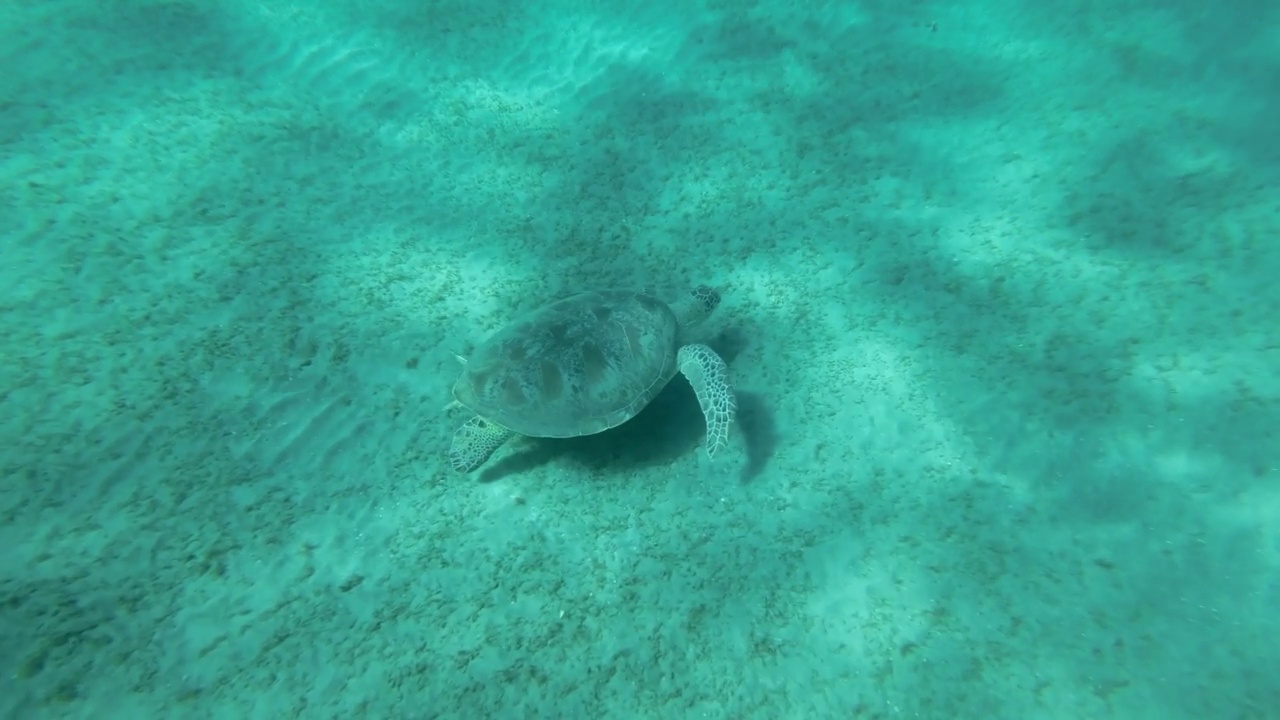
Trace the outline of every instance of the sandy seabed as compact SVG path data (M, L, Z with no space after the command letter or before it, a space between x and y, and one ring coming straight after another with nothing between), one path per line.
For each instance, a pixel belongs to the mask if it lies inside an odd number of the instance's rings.
M0 19L0 474L0 714L17 719L260 718L1053 718L1266 719L1280 704L1280 468L1280 331L1280 151L1273 126L1280 113L1280 8L1122 3L781 3L517 3L59 1L22 5ZM705 282L726 298L701 337L729 361L741 409L729 451L708 461L696 399L679 378L635 420L606 434L566 441L514 441L471 476L449 470L444 452L464 413L446 411L456 361L515 314L584 287L646 287L673 295Z

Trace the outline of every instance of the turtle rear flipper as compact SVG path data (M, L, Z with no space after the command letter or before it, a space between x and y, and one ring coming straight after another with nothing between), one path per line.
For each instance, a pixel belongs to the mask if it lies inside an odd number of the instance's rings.
M687 379L694 390L704 415L707 428L707 455L712 458L717 451L727 445L729 429L736 411L736 400L728 380L727 364L709 347L701 344L688 344L679 349L677 358L680 371Z

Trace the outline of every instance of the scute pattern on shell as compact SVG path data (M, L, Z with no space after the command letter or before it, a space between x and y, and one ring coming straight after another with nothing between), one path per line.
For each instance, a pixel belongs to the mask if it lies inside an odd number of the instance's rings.
M457 399L480 415L518 433L538 437L572 437L600 432L629 420L655 396L676 373L678 322L669 305L653 296L631 291L582 292L533 311L491 337L472 354L453 391Z

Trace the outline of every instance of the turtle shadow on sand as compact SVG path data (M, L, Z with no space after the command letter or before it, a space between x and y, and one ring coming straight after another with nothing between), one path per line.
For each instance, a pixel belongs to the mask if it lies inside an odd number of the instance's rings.
M666 465L689 453L701 452L706 430L705 421L694 393L686 382L671 382L637 415L623 424L596 434L570 438L517 438L506 455L481 469L477 478L483 482L490 482L555 462L567 461L568 466L585 470L615 472L644 467Z
M750 482L760 475L777 447L779 438L773 416L759 395L738 390L737 394L738 410L736 420L739 436L744 446L747 461L741 472L741 481L745 483Z

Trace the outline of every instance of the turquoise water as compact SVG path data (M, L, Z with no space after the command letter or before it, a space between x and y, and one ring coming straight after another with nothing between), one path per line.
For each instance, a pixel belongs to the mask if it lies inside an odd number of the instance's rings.
M642 718L1235 719L1280 717L1280 288L1280 4L1176 2L476 2L43 0L0 10L0 595L0 716L8 718ZM445 454L464 412L444 409L462 356L515 315L582 287L641 287L675 295L700 282L718 286L725 300L699 334L728 361L741 407L728 450L708 460L697 400L679 377L634 421L601 435L569 441L511 441L478 473L455 474Z

